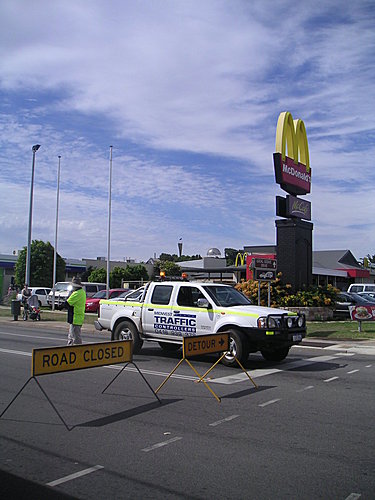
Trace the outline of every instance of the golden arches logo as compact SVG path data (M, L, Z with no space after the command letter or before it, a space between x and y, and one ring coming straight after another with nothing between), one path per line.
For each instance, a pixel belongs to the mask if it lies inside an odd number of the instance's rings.
M236 268L239 265L245 265L246 263L247 252L245 252L242 254L239 252L236 257L235 264ZM240 261L240 264L238 264L238 261Z
M309 172L310 170L309 151L306 131L304 123L301 119L293 120L292 114L289 112L282 112L279 116L277 124L276 137L276 152L281 153L283 161L285 160L286 154L286 145L288 149L288 156L293 159L295 163L299 162L306 166L306 171Z

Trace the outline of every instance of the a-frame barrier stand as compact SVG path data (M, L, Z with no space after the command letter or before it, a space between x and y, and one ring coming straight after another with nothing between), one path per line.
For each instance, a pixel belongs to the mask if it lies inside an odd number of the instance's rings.
M217 395L204 379L216 366L224 357L229 349L229 333L222 333L207 335L202 335L191 337L183 337L183 357L154 392L158 393L165 384L176 371L181 364L185 361L198 377L197 383L202 382L219 403L222 399ZM189 359L196 356L201 355L213 354L214 353L222 353L218 360L202 375L200 375ZM245 374L252 383L257 390L259 388L237 358L236 356L234 359Z
M45 397L68 431L72 430L75 426L69 427L53 403L40 383L37 377L44 375L51 374L122 363L126 363L119 372L103 390L102 395L109 387L121 374L129 364L134 366L145 382L160 404L163 404L158 396L137 366L133 361L132 354L132 340L122 340L124 341L94 343L71 346L56 347L37 349L33 349L32 354L31 376L13 398L0 415L0 419L22 392L32 379L34 380Z

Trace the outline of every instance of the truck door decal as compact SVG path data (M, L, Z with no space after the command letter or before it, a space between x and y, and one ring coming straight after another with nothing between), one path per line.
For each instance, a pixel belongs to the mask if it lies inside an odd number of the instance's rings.
M168 314L169 315L164 314L160 311L155 311L154 316L154 328L156 333L166 334L171 335L181 336L182 334L186 336L191 336L196 335L196 314L176 313L173 316Z

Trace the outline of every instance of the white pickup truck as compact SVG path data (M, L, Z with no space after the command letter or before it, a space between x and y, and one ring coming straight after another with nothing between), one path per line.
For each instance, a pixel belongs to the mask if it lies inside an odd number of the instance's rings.
M230 348L222 362L228 366L235 365L235 356L243 363L251 352L260 351L266 360L281 361L287 356L291 346L300 343L305 336L306 324L304 315L290 312L284 310L253 305L248 298L231 286L212 283L175 281L151 282L131 293L123 299L101 300L98 320L94 323L97 330L111 330L111 340L133 339L133 353L139 353L144 340L158 342L164 350L177 350L182 346L182 336L206 335L225 331L230 333Z

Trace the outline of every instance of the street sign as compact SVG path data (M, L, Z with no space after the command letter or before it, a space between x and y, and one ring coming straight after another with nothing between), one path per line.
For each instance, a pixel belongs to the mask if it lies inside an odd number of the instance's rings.
M277 261L276 259L264 258L255 258L252 260L253 266L255 269L259 269L276 270L277 268Z
M275 281L276 279L276 270L260 269L255 269L254 272L254 279L258 281Z

